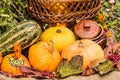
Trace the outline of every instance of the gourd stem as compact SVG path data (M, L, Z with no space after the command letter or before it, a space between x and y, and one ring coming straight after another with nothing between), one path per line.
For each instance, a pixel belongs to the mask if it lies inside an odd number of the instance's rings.
M15 43L14 46L14 58L20 58L21 54L21 46L17 43Z

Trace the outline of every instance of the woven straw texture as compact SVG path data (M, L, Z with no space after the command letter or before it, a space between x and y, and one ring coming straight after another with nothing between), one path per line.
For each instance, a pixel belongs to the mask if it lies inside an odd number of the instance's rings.
M43 22L53 23L60 22L70 22L72 21L86 19L91 18L95 16L96 16L96 15L99 10L101 6L101 0L29 0L28 9L29 13L35 18L42 21Z

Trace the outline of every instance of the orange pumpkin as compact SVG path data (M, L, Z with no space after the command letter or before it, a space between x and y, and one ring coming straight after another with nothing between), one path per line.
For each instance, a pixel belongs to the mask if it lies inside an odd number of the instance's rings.
M30 62L33 67L33 68L37 69L41 71L47 71L51 72L55 70L59 64L60 62L60 55L58 51L56 51L58 50L54 48L53 43L49 43L49 44L45 42L40 41L40 42L37 43L31 46L29 50L29 56L28 54L29 60Z
M17 75L22 74L21 70L17 67L20 66L25 66L30 67L30 64L28 60L25 56L21 54L21 49L20 44L19 46L16 42L14 45L14 53L11 53L7 55L3 58L1 66L1 70L12 74L19 74Z
M104 53L101 47L96 43L90 40L86 39L84 39L76 41L64 48L61 55L62 59L64 58L68 60L69 61L73 56L78 55L82 55L83 57L83 64L82 68L85 69L87 69L89 67L94 66L99 63L103 58L104 60Z
M47 42L51 41L51 39L54 43L55 48L60 52L64 49L63 48L74 41L75 41L75 35L74 34L70 29L66 28L64 24L60 24L58 25L57 23L57 27L51 27L44 31L42 35L41 36L41 40Z

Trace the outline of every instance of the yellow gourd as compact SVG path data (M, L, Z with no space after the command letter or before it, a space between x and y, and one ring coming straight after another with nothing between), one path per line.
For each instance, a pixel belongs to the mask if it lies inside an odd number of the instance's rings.
M57 49L60 53L64 48L66 46L75 41L75 36L73 32L68 28L64 27L64 25L58 25L62 27L55 26L57 27L51 27L47 29L42 33L41 37L41 41L43 41L48 42L53 41L55 48L57 48Z

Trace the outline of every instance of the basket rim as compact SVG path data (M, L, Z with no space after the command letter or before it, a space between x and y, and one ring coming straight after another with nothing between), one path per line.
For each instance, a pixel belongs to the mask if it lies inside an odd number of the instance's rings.
M72 12L68 13L68 14L72 14L83 13L87 12L92 11L96 8L100 8L101 6L101 4L96 7L88 10L79 11L75 12ZM49 16L63 16L67 14L65 14L53 14L55 15L51 14L47 14ZM33 10L31 11L37 14L43 14L41 15L45 16L47 15L44 13L40 13Z
M67 2L65 1L69 2L76 1L82 2L93 1L91 0L47 0L44 2ZM43 0L43 1L44 1L45 0Z

